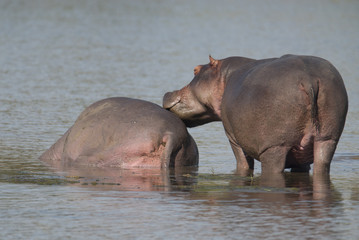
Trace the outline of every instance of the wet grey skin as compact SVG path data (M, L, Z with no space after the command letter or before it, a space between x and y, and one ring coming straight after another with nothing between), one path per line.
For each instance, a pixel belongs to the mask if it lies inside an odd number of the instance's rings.
M73 125L60 139L41 155L40 159L51 164L56 166L63 165L83 165L100 167L145 168L168 168L190 166L198 166L198 151L197 146L191 135L189 134L185 125L176 115L167 111L158 105L142 100L120 97L101 100L89 106L82 112Z
M250 174L254 166L254 159L260 160L262 173L281 173L286 168L290 168L294 171L309 172L310 164L314 163L313 173L320 173L329 174L331 161L344 127L348 108L348 97L341 75L331 63L324 59L313 56L284 55L283 57L258 60L241 57L231 57L220 60L216 60L210 56L210 64L195 66L193 80L180 90L166 93L163 99L163 107L179 116L188 127L194 127L214 121L222 121L226 133L237 161L237 170L245 174Z

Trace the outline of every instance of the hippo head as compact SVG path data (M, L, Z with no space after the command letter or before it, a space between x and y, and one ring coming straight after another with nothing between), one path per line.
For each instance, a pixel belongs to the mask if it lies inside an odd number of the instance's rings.
M194 68L194 78L188 85L179 90L166 93L163 99L163 107L179 116L183 120L187 127L195 127L209 122L221 120L220 111L220 107L225 84L220 70L222 64L222 60L215 60L209 55L210 63L205 65L199 65Z

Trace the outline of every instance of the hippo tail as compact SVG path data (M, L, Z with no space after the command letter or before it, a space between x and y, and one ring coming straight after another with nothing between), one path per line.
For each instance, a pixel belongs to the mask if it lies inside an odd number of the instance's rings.
M319 80L316 84L316 85L313 84L310 88L308 93L310 101L311 107L311 117L313 125L317 133L319 131L319 127L318 110L318 104L317 104L319 88Z

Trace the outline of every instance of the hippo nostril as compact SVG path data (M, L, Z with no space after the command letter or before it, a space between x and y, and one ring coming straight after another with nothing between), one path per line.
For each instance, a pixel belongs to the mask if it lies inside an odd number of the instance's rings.
M168 110L169 110L181 101L181 100L180 96L176 96L174 93L176 92L169 92L165 94L163 98L163 108L164 108Z

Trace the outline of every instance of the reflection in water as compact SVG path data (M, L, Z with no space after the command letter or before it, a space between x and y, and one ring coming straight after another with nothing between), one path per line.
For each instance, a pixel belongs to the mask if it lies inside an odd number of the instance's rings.
M190 192L190 199L200 199L208 201L208 203L214 203L218 201L239 201L247 203L249 208L253 203L257 204L260 201L276 205L289 204L295 208L302 204L312 206L313 201L317 203L320 202L326 206L341 200L340 195L332 186L329 176L312 176L307 173L285 173L268 176L264 175L253 177L245 177L235 174L198 174L197 167L169 169L157 169L135 168L131 169L111 168L104 168L77 166L52 166L55 171L66 179L66 183L86 187L95 187L100 190L137 191L159 191L170 192L183 191Z
M195 183L193 176L197 174L198 167L189 167L165 169L165 170L154 168L133 168L129 169L113 168L108 167L108 168L77 166L52 166L54 170L67 179L66 182L70 184L81 186L96 187L101 190L137 191L172 191Z
M196 169L172 169L168 170L148 169L84 168L67 168L58 169L62 176L66 176L69 184L101 192L109 190L114 191L135 191L139 192L150 191L158 191L168 196L167 200L161 203L160 209L171 208L172 201L179 201L184 203L176 206L177 208L192 209L188 214L192 215L194 221L206 221L220 223L219 219L225 220L226 224L217 226L217 232L233 232L233 226L254 233L261 232L265 234L279 237L287 234L289 235L295 233L298 237L301 231L309 232L313 231L323 236L333 236L327 228L335 228L333 219L337 219L346 210L341 207L343 200L341 194L335 190L329 178L314 177L307 173L285 173L269 177L261 175L250 177L244 177L234 174L198 174ZM335 231L334 236L341 233L345 228Z
M199 175L196 187L192 189L191 194L187 197L191 200L201 201L202 204L208 205L209 211L217 218L231 219L229 222L246 232L246 236L252 236L256 239L259 235L266 236L272 236L272 239L280 239L284 236L300 236L304 233L315 233L325 238L334 234L329 232L334 230L336 238L346 231L343 229L338 230L334 224L336 219L343 214L344 210L341 203L343 200L341 194L334 189L329 178L325 179L320 179L314 178L308 174L298 173L287 173L276 177L276 181L270 181L262 176L258 176L253 178L245 178L232 175L210 176ZM226 230L231 231L226 224L217 228Z
M288 172L268 178L262 175L256 175L252 177L245 177L234 174L214 174L198 173L196 169L171 169L167 171L162 171L158 169L133 169L53 166L50 168L34 164L20 166L7 162L8 169L0 169L0 181L18 183L32 183L31 189L38 189L33 193L28 191L24 192L25 199L33 199L31 206L37 210L33 211L35 215L44 208L52 209L51 215L39 220L48 223L48 219L62 221L57 216L77 214L90 221L96 216L100 218L105 214L113 223L107 222L109 228L121 225L121 233L126 232L125 228L132 229L136 226L147 226L143 231L150 229L158 234L167 234L174 221L181 223L185 222L194 228L201 227L216 227L206 235L206 231L202 231L203 236L209 237L209 233L224 237L245 232L247 237L270 236L275 240L289 235L302 236L303 231L307 237L313 234L331 238L336 238L352 227L352 223L342 217L350 206L344 202L349 198L342 195L349 194L336 191L337 184L332 184L329 178L315 178L309 174ZM187 227L176 230L185 234L190 232ZM8 199L12 196L9 191L5 195ZM51 196L49 201L43 201L47 196ZM354 188L352 195L359 194ZM35 184L52 185L42 187ZM356 205L352 205L352 209L356 209ZM155 218L154 222L147 220ZM20 211L27 211L28 207ZM20 213L18 221L22 219ZM163 229L164 225L170 228Z
M198 182L192 190L192 197L197 198L197 197L206 199L211 202L230 200L239 200L243 203L246 202L249 206L255 202L260 201L278 204L285 204L297 202L302 202L310 204L313 202L321 202L329 205L341 200L339 192L335 191L329 178L312 177L309 173L283 173L269 178L265 176L249 177L241 177L234 175L210 175L200 174L198 177Z

